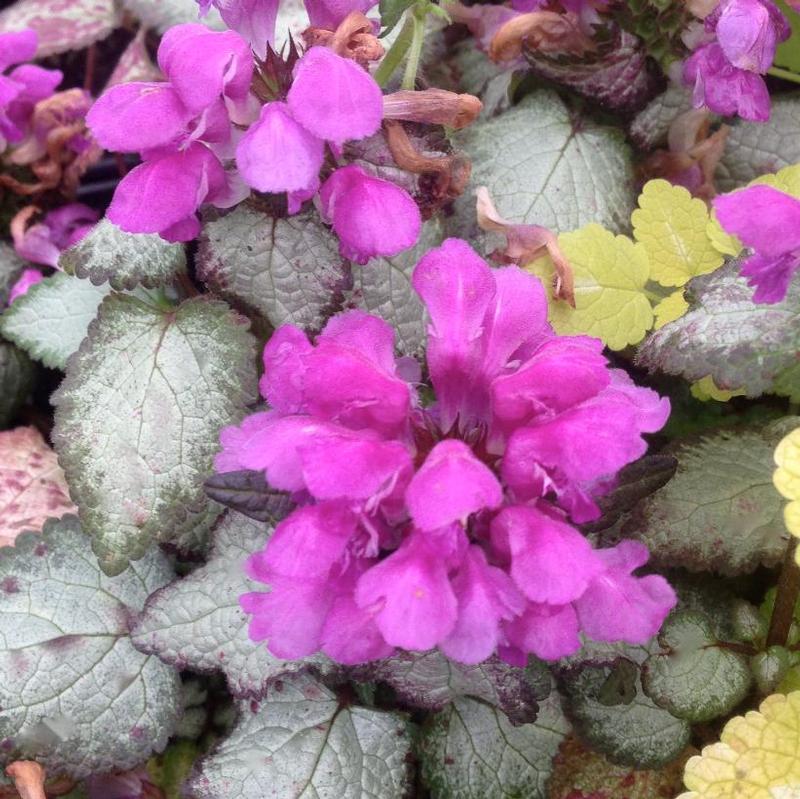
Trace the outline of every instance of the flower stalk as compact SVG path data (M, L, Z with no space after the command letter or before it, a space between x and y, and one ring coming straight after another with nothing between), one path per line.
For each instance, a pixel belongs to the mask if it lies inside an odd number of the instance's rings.
M775 645L785 646L788 640L790 629L793 621L794 609L800 594L800 567L796 560L796 554L798 542L798 538L792 537L787 546L777 587L776 596L767 636L767 647Z

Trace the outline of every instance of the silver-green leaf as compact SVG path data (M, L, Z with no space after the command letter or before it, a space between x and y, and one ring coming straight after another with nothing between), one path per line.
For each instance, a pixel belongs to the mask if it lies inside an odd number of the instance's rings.
M149 288L171 285L175 277L186 271L186 258L184 245L179 243L169 243L156 234L134 234L123 231L104 217L79 243L61 253L59 265L66 273L88 279L96 286L108 282L112 288L119 290L130 290L139 285Z
M770 116L768 122L754 122L738 121L730 130L723 155L717 170L717 180L720 190L728 191L745 184L762 174L775 172L783 168L800 162L800 138L796 135L800 124L800 92L772 97Z
M112 578L103 575L75 516L69 516L46 522L41 534L24 533L16 539L16 547L0 549L0 707L1 762L22 758L34 759L54 774L65 773L78 779L95 772L130 769L145 760L152 751L163 749L176 724L180 710L180 682L177 672L154 658L135 651L127 630L131 616L140 610L147 596L170 579L171 571L165 557L155 549L123 575Z
M529 799L546 799L548 781L553 769L553 760L561 743L570 730L562 711L557 694L553 694L542 706L535 723L513 726L502 712L482 702L467 698L458 699L427 722L419 741L418 753L422 761L423 778L434 799L509 799L514 796Z
M65 369L68 358L77 350L86 335L89 325L96 316L98 307L110 290L109 286L96 286L90 282L60 272L56 272L28 289L26 293L16 299L0 318L0 333L23 349L32 357L50 368Z
M196 0L122 0L123 7L137 17L146 28L153 28L159 33L163 33L172 26L185 23L193 23L202 22L214 30L225 30L226 27L217 10L212 6L207 14L201 18Z
M332 311L336 293L343 289L347 273L345 263L339 254L336 238L314 213L309 211L284 219L274 218L248 204L242 204L229 213L205 223L198 260L198 275L211 289L259 314L276 327L282 324L291 323L310 330L320 329Z
M384 318L395 328L397 349L404 355L423 355L426 336L424 307L411 284L411 275L416 264L427 251L441 244L443 237L442 225L436 220L431 220L424 225L419 240L415 246L392 258L374 258L366 266L352 265L353 287L347 298L348 304Z
M261 703L241 702L239 708L239 720L232 732L200 766L189 781L187 794L195 799L263 799L268 796L302 799L392 799L406 795L409 786L407 756L410 747L405 718L395 713L341 704L333 693L308 675L292 676L272 686Z
M644 542L650 550L652 563L666 567L681 567L694 571L713 571L727 576L751 572L761 565L776 566L783 556L788 538L782 515L783 502L772 483L774 449L786 428L788 420L780 425L734 431L724 431L705 438L676 445L672 452L678 460L678 469L673 479L662 488L642 501L623 526L623 533Z
M677 613L667 620L659 636L660 651L651 655L642 665L642 683L644 690L651 699L674 715L694 723L708 721L726 714L747 696L752 682L751 671L746 657L738 652L719 646L708 618L702 613L686 611Z
M115 575L144 554L150 542L195 539L209 530L220 510L204 493L203 482L211 471L221 427L238 422L246 405L254 400L256 384L254 344L245 320L221 302L199 298L188 300L177 307L159 308L131 296L111 294L104 300L80 350L69 361L66 378L53 398L56 409L53 439L82 522L106 573Z
M247 633L249 619L239 606L239 596L250 591L266 590L265 585L249 580L244 571L244 562L252 554L262 549L271 531L267 525L230 511L223 516L214 532L213 546L208 562L187 576L164 587L150 597L132 632L133 644L141 651L155 654L167 663L182 669L187 668L200 672L223 671L233 696L251 698L263 696L269 684L280 676L314 667L323 670L332 665L322 656L292 661L284 661L270 654L264 642L253 643Z
M456 202L453 230L467 239L476 231L474 190L479 186L486 185L501 215L512 222L543 225L558 232L568 231L594 221L614 230L627 229L635 203L634 180L630 151L620 132L596 124L589 119L573 117L567 107L553 91L540 90L528 95L515 107L492 119L478 121L457 137L457 145L469 154L473 165L470 186Z

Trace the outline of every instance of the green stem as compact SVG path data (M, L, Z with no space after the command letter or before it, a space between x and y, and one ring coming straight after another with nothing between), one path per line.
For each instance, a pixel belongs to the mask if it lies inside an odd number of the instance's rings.
M414 27L411 12L406 17L403 27L394 42L389 49L374 74L374 78L380 87L384 88L397 68L402 62L412 42Z
M800 83L800 75L788 70L776 67L772 67L768 70L768 74L780 78L797 83Z
M401 87L406 90L414 90L416 86L416 79L422 52L425 34L425 23L426 9L415 6L411 11L409 17L412 22L412 38Z
M796 558L798 539L792 537L787 547L777 587L774 606L771 618L766 642L768 647L774 645L785 646L787 642L794 615L794 611L800 592L800 567L797 563Z

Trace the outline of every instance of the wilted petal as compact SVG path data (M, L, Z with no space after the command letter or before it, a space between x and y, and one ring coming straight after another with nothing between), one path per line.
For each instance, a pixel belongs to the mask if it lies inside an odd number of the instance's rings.
M500 621L511 619L522 611L525 605L524 599L505 572L488 564L482 550L476 546L471 546L465 556L461 566L452 583L458 604L458 615L455 627L448 637L441 642L440 648L446 656L459 662L471 664L480 662L494 654L500 639Z
M409 511L416 527L421 530L433 530L444 527L452 522L465 520L469 515L485 508L495 509L502 503L502 487L490 469L476 458L469 447L460 440L450 439L436 444L414 476L406 492L406 500Z
M330 221L340 241L340 250L343 256L363 265L376 256L392 256L416 244L421 228L421 216L416 204L407 192L389 181L370 176L358 166L350 165L336 170L324 183L320 191L320 200L324 217Z
M658 632L664 620L677 601L675 593L663 577L654 575L638 578L631 573L647 561L649 554L647 548L639 542L624 541L611 549L597 551L597 555L605 562L606 570L595 578L582 596L575 603L582 630L590 638L602 641L624 641L631 644L644 644Z
M143 83L133 82L112 87L96 100L87 116L87 123L98 143L106 149L118 152L136 152L169 144L176 141L185 134L193 115L184 105L175 89L167 83Z
M503 625L503 630L510 642L522 652L531 653L544 660L557 660L575 653L581 646L577 616L571 604L560 606L529 603L524 613L517 618Z
M421 534L413 534L398 550L369 570L358 580L355 597L357 605L373 614L377 625L388 644L406 649L423 651L436 646L452 632L456 622L457 604L444 564L436 551L426 543Z
M499 550L510 552L511 562L510 573L517 587L533 602L560 605L569 603L582 595L591 581L605 568L587 540L571 526L531 506L512 506L501 511L492 522L492 541L499 539Z
M308 190L316 185L324 156L324 143L294 120L286 104L282 102L272 102L263 106L258 120L247 131L237 146L236 155L237 166L244 180L258 191L276 193Z
M343 58L327 48L316 46L307 51L295 67L295 77L287 97L287 102L294 118L315 136L340 145L348 140L365 138L376 132L381 124L383 109L383 95L375 80L362 68L353 61Z

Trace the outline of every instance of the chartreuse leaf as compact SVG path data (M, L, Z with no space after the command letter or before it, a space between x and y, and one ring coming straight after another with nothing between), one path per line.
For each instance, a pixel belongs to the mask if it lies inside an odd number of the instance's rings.
M772 485L773 451L791 419L762 428L720 432L700 440L678 443L670 451L678 460L678 471L669 483L640 503L624 526L623 532L644 542L650 549L653 562L672 567L682 567L694 571L714 571L728 576L751 572L760 565L772 566L781 561L788 537L781 516L781 501Z
M774 65L782 67L800 75L800 13L792 8L783 0L775 0L788 21L791 29L791 34L787 40L779 44L776 50Z
M616 236L596 223L558 237L559 246L573 269L575 289L575 308L562 301L550 302L550 321L558 333L563 335L586 334L598 337L612 349L618 350L641 341L653 323L653 310L644 289L650 273L647 255L642 245L620 235ZM548 256L531 263L528 268L540 277L545 285L552 285L555 270Z
M761 703L758 711L751 711L743 716L737 716L728 721L720 737L720 742L704 747L701 755L690 758L685 767L684 781L689 791L680 795L679 799L793 799L800 784L800 691L787 694L773 694Z
M644 248L650 264L650 278L666 286L683 286L692 277L710 272L722 265L723 257L713 246L706 232L709 216L706 204L702 200L695 198L684 188L659 179L646 182L637 202L639 206L631 215L634 237Z
M255 360L253 340L247 330L247 322L221 302L196 297L174 308L158 308L131 296L112 294L104 300L80 350L70 359L65 380L52 399L56 407L53 439L82 520L105 572L115 575L144 553L152 540L197 540L208 531L221 510L204 495L203 482L211 471L220 428L238 421L245 408L255 397Z
M656 304L653 309L655 320L654 329L658 330L665 325L681 317L688 310L689 306L682 289L678 289Z
M132 289L139 285L152 288L168 285L186 269L186 258L184 245L180 243L169 243L156 234L137 234L124 232L105 217L79 242L62 253L59 259L59 266L65 273L88 279L96 286L107 282L116 290Z
M0 316L0 333L23 349L32 357L50 368L65 369L67 360L78 348L86 335L89 325L96 316L98 307L110 290L109 286L96 286L87 280L82 280L60 272L56 272L28 289L24 295L17 298L11 306Z
M673 797L682 786L683 763L680 758L663 769L649 770L616 765L582 744L575 737L569 737L563 743L555 760L555 768L549 784L548 799L624 799L655 799L659 797Z
M0 428L5 427L13 418L23 403L33 387L36 373L35 366L24 352L14 345L0 338Z
M141 651L156 655L168 664L201 672L222 670L235 697L257 697L263 695L270 682L282 675L305 669L312 665L328 669L333 665L322 656L294 661L283 661L270 654L265 644L251 642L247 632L249 619L239 606L239 596L254 590L263 590L264 586L249 580L244 571L244 561L252 554L263 549L271 531L266 525L230 511L223 516L214 532L212 549L208 562L187 576L164 587L150 597L132 632L133 644Z
M676 716L692 722L708 721L725 714L746 697L752 681L750 668L744 655L719 646L709 621L703 613L684 611L673 615L666 621L658 638L662 650L651 655L642 665L642 685L649 697Z
M777 467L773 475L773 483L782 496L791 501L783 508L783 517L787 528L793 536L800 538L800 426L785 436L779 443L775 451L774 458ZM800 552L797 557L800 564Z
M335 293L345 286L345 264L338 252L337 239L315 214L307 211L285 219L277 219L245 203L224 216L205 222L198 259L198 276L215 291L255 311L275 326L290 323L309 329L320 329L331 311Z
M639 666L657 647L654 641L647 647L634 647L626 645L593 645L597 651L584 658L580 652L560 676L559 683L567 698L566 712L580 737L594 749L603 753L613 762L638 768L658 768L674 760L689 742L690 724L657 705L643 692Z
M691 395L702 401L714 400L722 402L726 402L735 396L741 396L746 393L741 389L733 391L721 389L718 387L711 376L707 376L691 385Z
M570 728L560 707L558 695L554 693L542 703L536 722L513 726L502 712L482 702L467 698L457 699L426 722L417 746L424 781L434 799L499 799L503 797L529 797L533 799L545 799L554 756Z
M75 516L46 522L41 535L30 532L17 537L15 548L0 549L0 693L0 739L4 740L0 759L4 764L19 758L34 759L51 771L81 778L93 773L130 769L143 761L153 750L162 750L177 721L180 709L180 680L175 670L133 649L128 632L129 618L142 607L147 596L170 579L171 571L163 554L153 549L123 575L111 578L103 575Z
M783 374L797 363L797 353L800 348L800 279L793 281L784 301L773 304L752 303L753 290L739 274L740 263L731 262L713 273L696 278L687 287L692 305L685 315L652 333L638 350L637 361L641 366L698 381L709 375L719 389L735 391L741 388L747 397L754 397L773 390L791 394L800 388L797 374Z
M290 676L271 687L261 702L249 701L240 703L238 722L229 736L201 763L188 783L188 794L197 799L263 799L268 796L316 799L385 799L404 796L409 788L407 757L410 745L406 719L399 714L341 704L333 693L307 673Z
M507 664L494 657L474 666L453 662L436 650L423 653L398 652L388 659L366 664L354 672L355 679L389 683L404 703L429 710L439 710L455 699L467 696L479 699L499 708L516 723L530 722L536 718L539 702L550 694L551 684L549 673L543 665L536 663L524 669Z
M560 233L595 222L614 230L627 229L635 200L632 188L634 183L630 150L618 131L598 125L589 119L575 117L554 91L538 90L526 96L514 107L495 117L477 122L458 134L457 143L472 159L471 185L455 202L454 233L468 239L477 231L474 194L475 186L486 186L502 217L514 223L539 224Z

